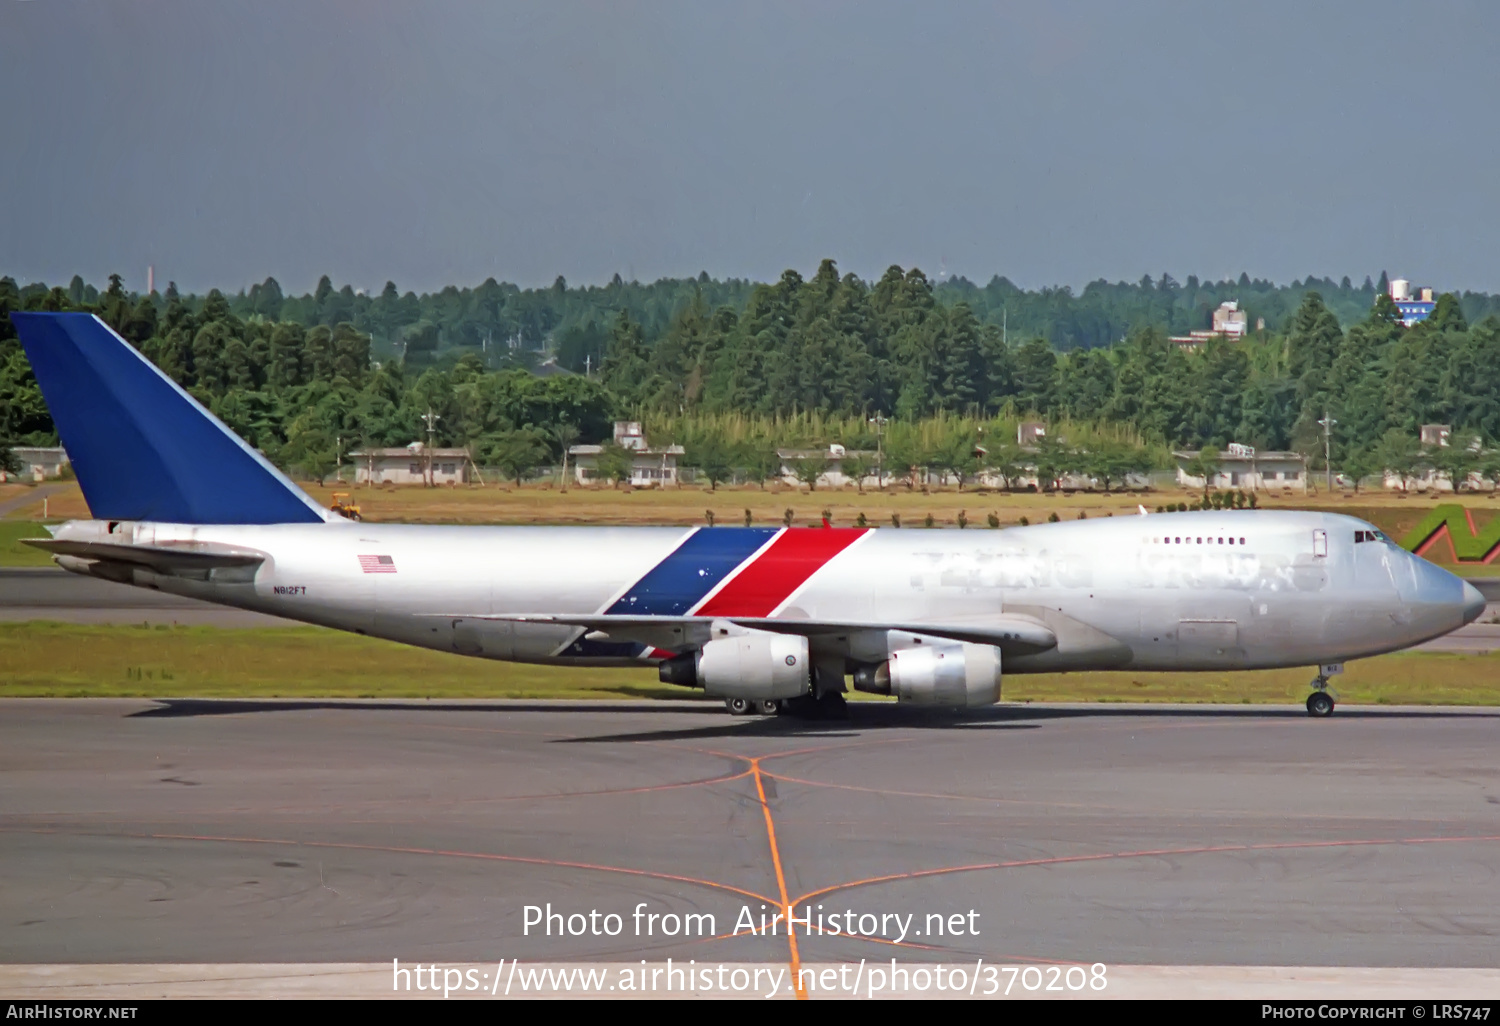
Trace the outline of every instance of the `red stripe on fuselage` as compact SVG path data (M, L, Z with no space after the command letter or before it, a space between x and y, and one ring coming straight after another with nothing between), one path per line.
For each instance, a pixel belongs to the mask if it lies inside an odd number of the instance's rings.
M741 571L693 614L699 616L766 617L834 557L865 534L868 528L788 528L761 555Z

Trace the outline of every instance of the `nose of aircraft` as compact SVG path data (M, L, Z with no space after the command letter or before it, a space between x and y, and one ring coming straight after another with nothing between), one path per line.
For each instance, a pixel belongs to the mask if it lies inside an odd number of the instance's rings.
M1464 581L1463 592L1463 621L1466 625L1476 619L1483 611L1486 605L1485 596L1472 584Z
M1433 636L1453 630L1476 619L1485 608L1485 597L1476 587L1439 566L1407 552L1403 561L1392 566L1397 589L1409 623L1416 635Z

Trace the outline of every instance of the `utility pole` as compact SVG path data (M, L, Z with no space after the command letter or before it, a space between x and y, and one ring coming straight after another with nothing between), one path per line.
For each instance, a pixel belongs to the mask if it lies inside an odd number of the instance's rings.
M1331 428L1338 422L1325 410L1325 417L1316 423L1324 428L1325 438L1325 478L1327 490L1331 495L1332 487L1331 456Z
M882 428L888 419L878 412L875 416L869 418L869 422L875 425L877 437L877 488L883 491L883 447Z
M428 439L426 449L427 477L426 484L429 488L435 485L433 477L433 448L436 422L442 418L438 415L434 414L429 407L422 419L426 422Z

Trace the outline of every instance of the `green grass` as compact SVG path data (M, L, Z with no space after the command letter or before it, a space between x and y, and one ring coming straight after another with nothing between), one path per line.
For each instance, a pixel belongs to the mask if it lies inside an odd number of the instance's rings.
M34 622L0 624L0 697L112 697L579 698L583 699L686 698L700 693L658 684L651 670L559 668L500 663L445 654L318 628L231 630L208 627L101 626ZM1173 674L1113 672L1011 676L1004 680L1004 698L1009 701L1058 701L1300 703L1307 695L1311 669ZM1500 704L1500 655L1406 653L1355 662L1334 684L1342 702L1370 704Z
M22 538L47 538L49 534L42 525L33 522L11 521L0 521L0 567L52 566L51 556L42 550L20 543Z
M76 625L34 621L0 625L0 696L119 697L461 697L558 698L683 697L688 693L659 684L653 672L539 667L501 663L446 654L314 627L235 630L209 627Z

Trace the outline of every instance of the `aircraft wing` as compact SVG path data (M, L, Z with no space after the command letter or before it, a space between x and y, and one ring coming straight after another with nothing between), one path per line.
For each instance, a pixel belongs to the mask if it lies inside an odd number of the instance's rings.
M490 614L467 618L524 623L567 625L588 630L591 637L640 642L673 651L700 646L711 639L712 623L723 620L745 628L811 637L891 630L997 646L1005 653L1019 655L1045 651L1058 645L1056 635L1045 623L1026 615L1000 614L971 620L862 622L746 617L643 616L591 614Z

